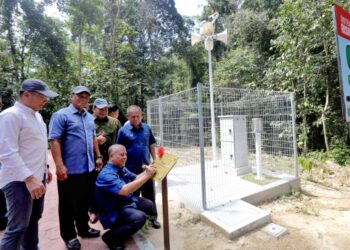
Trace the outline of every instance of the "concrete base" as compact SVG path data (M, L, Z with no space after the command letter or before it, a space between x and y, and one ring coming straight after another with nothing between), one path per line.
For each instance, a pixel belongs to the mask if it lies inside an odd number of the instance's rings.
M249 193L248 193L241 197L241 200L245 201L251 204L255 205L268 201L275 199L281 196L290 194L294 191L298 191L300 188L300 181L299 177L294 179L288 179L290 180L285 179L279 180L269 184L265 185L259 190L253 190Z
M236 176L239 176L250 173L252 172L252 168L249 166L244 167L234 168L234 173L235 171Z
M275 199L283 195L287 195L300 189L300 179L291 175L274 172L263 171L264 175L276 177L276 181L263 185L245 180L236 175L234 169L222 163L216 167L210 162L206 162L206 194L209 198L204 205L202 198L201 180L198 177L199 165L192 165L185 168L174 168L168 176L168 181L169 189L177 193L180 199L187 207L197 213L201 213L201 217L205 220L218 228L231 239L242 235L248 232L264 225L271 221L270 215L266 212L254 206L260 203ZM207 209L203 211L204 206ZM252 170L255 170L253 166Z
M239 200L232 202L216 208L204 211L201 215L203 219L219 229L228 237L231 239L233 239L262 226L272 221L271 220L270 214L261 209L249 204L249 203Z
M282 179L272 183L262 186L260 190L252 190L241 197L233 202L211 209L205 211L201 214L203 219L220 229L227 237L231 239L236 238L264 225L271 222L270 214L259 208L254 206L255 205L265 201L271 200L281 196L289 194L294 191L300 189L300 180L298 177L297 179L285 177L280 177ZM279 237L285 234L284 230Z

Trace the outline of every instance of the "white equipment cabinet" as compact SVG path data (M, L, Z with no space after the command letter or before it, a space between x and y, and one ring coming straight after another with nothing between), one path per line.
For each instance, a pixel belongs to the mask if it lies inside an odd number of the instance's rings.
M242 175L251 172L251 168L248 164L248 152L247 131L247 127L246 116L242 115L229 115L225 116L219 116L220 122L220 133L221 151L222 163L226 166L233 167L236 175Z

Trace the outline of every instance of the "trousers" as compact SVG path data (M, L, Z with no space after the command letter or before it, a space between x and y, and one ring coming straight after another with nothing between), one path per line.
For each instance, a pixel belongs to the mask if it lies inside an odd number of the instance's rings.
M70 174L66 180L57 180L59 201L58 207L59 209L59 214L60 232L62 239L66 242L77 237L77 232L83 234L87 232L90 228L88 224L89 219L88 212L92 197L93 174L92 173L74 174Z
M129 207L122 209L118 215L118 219L114 222L112 226L102 237L106 244L110 246L117 245L122 245L123 241L142 228L146 221L147 216L154 217L155 213L155 206L153 202L145 198L139 197L139 202L137 202L137 208L133 208Z
M44 195L39 199L33 200L24 182L15 181L8 184L4 187L2 189L5 195L8 209L8 223L1 242L0 247L1 250L17 250L21 249L26 250L38 250L38 244L39 240L38 233L38 222L42 215L44 204Z
M147 199L153 202L154 203L155 211L154 218L157 218L156 198L155 185L155 184L153 179L150 179L145 183L137 190L133 193L135 196L139 196L141 195L142 197Z

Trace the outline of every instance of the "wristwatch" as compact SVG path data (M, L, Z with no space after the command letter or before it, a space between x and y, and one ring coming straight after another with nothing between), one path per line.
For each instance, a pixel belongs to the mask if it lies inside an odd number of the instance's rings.
M99 155L95 158L99 159L103 159L103 156L101 155Z

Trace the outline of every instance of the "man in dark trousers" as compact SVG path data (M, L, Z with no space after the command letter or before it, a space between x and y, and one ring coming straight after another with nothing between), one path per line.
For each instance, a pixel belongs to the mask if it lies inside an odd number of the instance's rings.
M8 220L6 215L7 213L6 200L4 194L2 190L0 190L0 230L4 230L6 228L7 222ZM3 105L2 98L0 95L0 112L2 111ZM1 161L0 163L0 169L1 167Z
M136 105L131 105L127 110L127 115L128 121L119 131L117 140L117 144L121 144L125 146L127 151L128 157L126 164L126 168L132 172L136 174L141 174L144 170L141 165L147 165L151 164L150 155L154 161L156 158L156 148L155 150L156 141L151 129L147 124L142 122L143 117L143 113L140 107ZM155 189L155 184L153 179L149 179L141 188L133 193L138 196L141 194L144 198L150 199L155 205L156 200ZM159 229L161 226L157 219L157 213L154 217L150 218L153 228Z
M143 172L138 175L134 174L124 167L127 160L127 153L125 147L116 143L109 148L109 161L103 168L99 174L96 183L95 196L100 214L100 221L105 229L110 229L101 237L111 250L120 250L124 249L123 241L142 228L146 221L146 217L154 217L156 213L155 206L153 202L147 199L133 195L133 192L138 189L154 175L156 170L153 166L147 166Z
M93 173L94 169L99 170L103 167L102 158L103 158L99 151L94 124L94 118L86 109L89 103L91 92L86 86L78 86L72 89L71 100L71 104L67 107L61 109L53 114L50 121L49 130L49 139L51 142L51 151L56 167L57 182L58 186L60 234L66 245L69 250L77 250L81 248L80 241L76 238L77 234L82 237L88 238L99 237L100 231L89 227L88 223L89 219L88 210L93 197L94 185L94 177ZM96 158L94 158L94 150Z
M34 249L38 249L39 239L38 230L38 222L42 215L44 204L44 198L46 190L45 183L49 183L52 177L47 167L48 158L47 128L39 111L48 103L49 99L58 96L58 94L50 90L45 82L38 79L26 79L22 84L19 94L19 99L13 106L3 111L0 115L0 162L1 166L0 173L0 187L5 195L8 208L8 223L0 245L0 250Z

